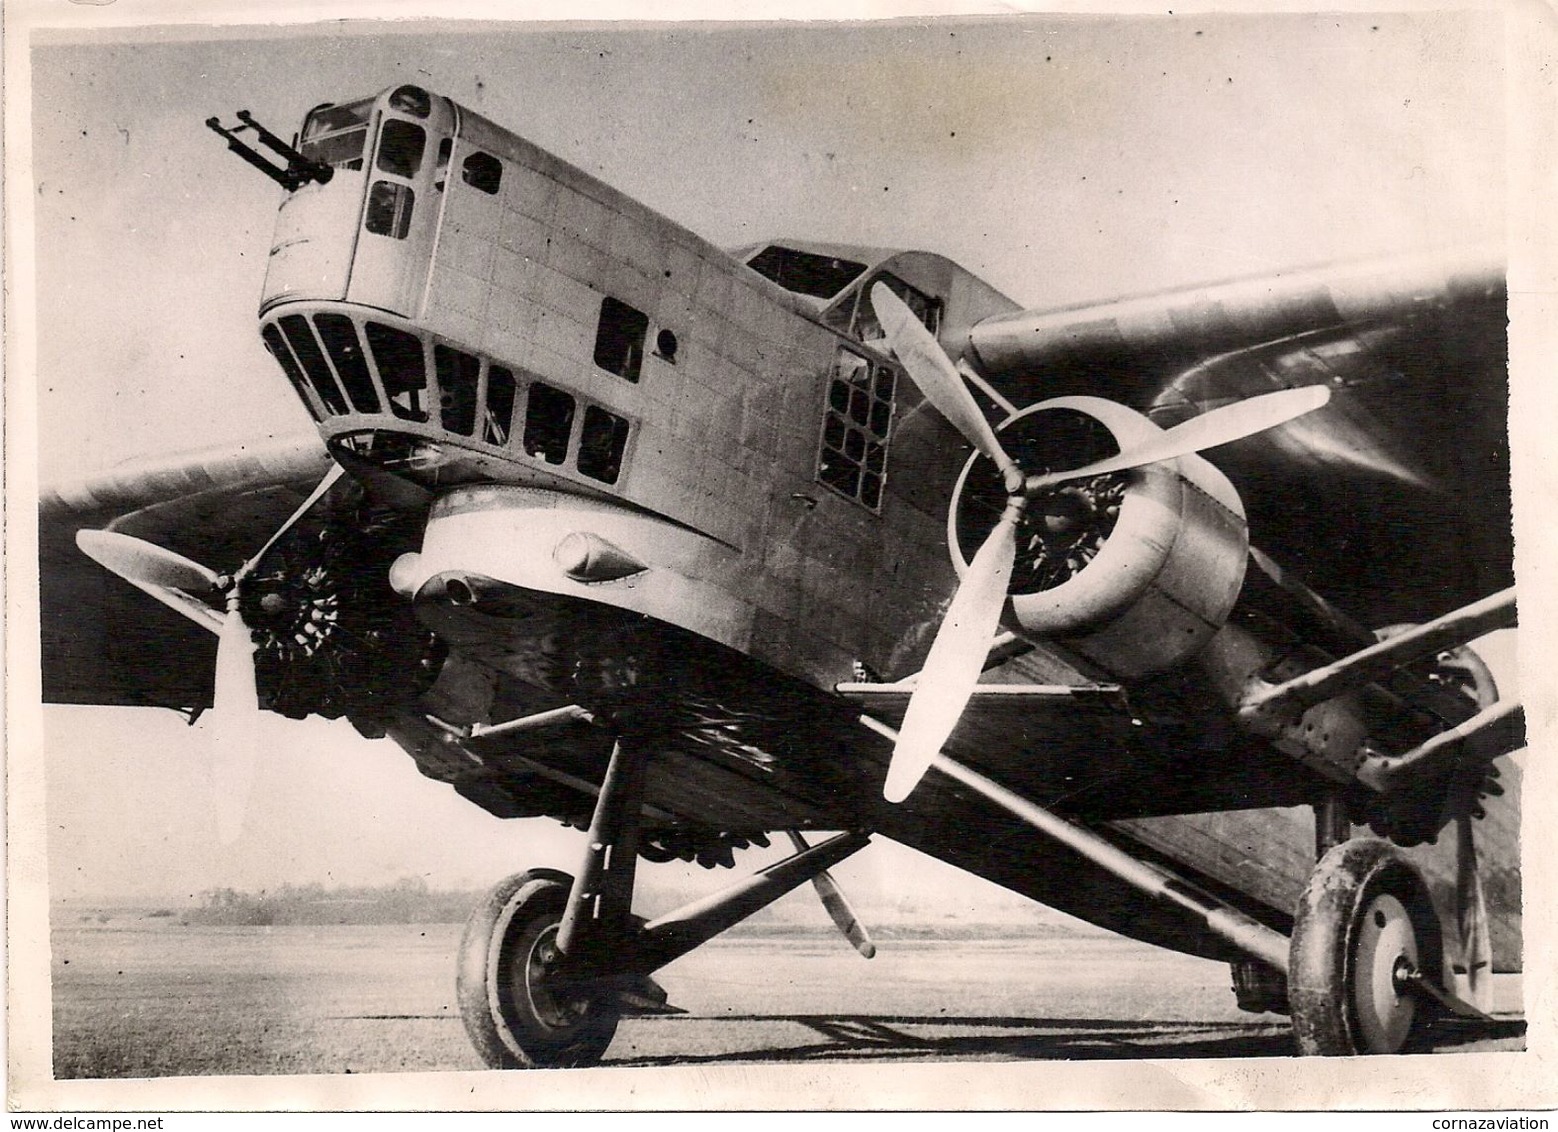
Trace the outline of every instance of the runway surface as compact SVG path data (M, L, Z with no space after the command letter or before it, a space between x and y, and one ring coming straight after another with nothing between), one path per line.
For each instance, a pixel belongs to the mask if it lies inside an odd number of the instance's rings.
M1286 1019L1242 1013L1235 1006L1225 965L1163 952L1101 933L1047 928L1025 937L1006 931L998 938L880 939L878 957L864 961L839 938L827 935L722 938L662 970L660 980L684 1015L625 1019L604 1062L637 1066L765 1063L1292 1056ZM458 1016L453 984L459 926L205 927L144 919L58 926L53 934L55 1078L221 1074L360 1073L481 1069ZM1491 1030L1446 1029L1435 1038L1437 1051L1522 1049L1518 977L1498 980L1500 1022Z

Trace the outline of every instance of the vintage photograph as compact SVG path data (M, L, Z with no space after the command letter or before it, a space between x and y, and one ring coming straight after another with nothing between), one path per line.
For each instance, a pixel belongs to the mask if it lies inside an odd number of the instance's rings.
M1358 1107L1416 1080L1427 1107L1500 1101L1460 1067L1536 1058L1525 958L1541 943L1521 851L1533 821L1521 669L1528 578L1514 552L1526 513L1512 488L1510 273L1525 270L1520 41L1508 10L967 15L876 20L119 22L81 7L8 36L8 278L17 283L8 330L10 1090L33 1107L298 1107L292 1078L314 1077L308 1107L1093 1108L1129 1103L1114 1065L1142 1061L1138 1107Z

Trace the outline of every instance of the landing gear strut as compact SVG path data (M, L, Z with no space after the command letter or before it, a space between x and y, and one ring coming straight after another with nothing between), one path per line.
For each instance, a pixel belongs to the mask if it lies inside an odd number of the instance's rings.
M648 746L618 741L598 797L578 878L550 870L530 870L498 884L468 922L459 956L458 999L468 1034L485 1063L495 1068L572 1067L594 1064L607 1050L623 1014L664 1010L665 995L648 976L867 845L870 835L848 831L776 863L712 895L647 923L630 913Z

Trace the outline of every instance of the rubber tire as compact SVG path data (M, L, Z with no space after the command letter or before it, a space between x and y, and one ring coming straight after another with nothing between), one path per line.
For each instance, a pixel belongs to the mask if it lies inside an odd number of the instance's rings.
M1396 1041L1392 1035L1369 1034L1371 1027L1361 1020L1355 998L1358 977L1373 975L1358 970L1359 941L1379 940L1365 921L1371 907L1389 909L1391 899L1404 910L1417 956L1417 969L1437 982L1441 974L1442 951L1438 919L1423 879L1389 842L1370 838L1353 838L1330 849L1316 865L1298 902L1290 950L1288 985L1292 1024L1299 1053L1308 1057L1408 1052L1421 1040L1425 1003L1405 995L1399 998L1406 1021L1404 1034Z
M527 961L539 940L561 922L572 882L567 874L543 868L512 876L495 886L467 922L460 949L456 994L468 1036L487 1066L500 1069L581 1067L596 1064L612 1042L621 1013L599 998L584 999L579 1017L565 1026L538 1013L533 994L515 988L529 986L525 978L515 978L515 964Z

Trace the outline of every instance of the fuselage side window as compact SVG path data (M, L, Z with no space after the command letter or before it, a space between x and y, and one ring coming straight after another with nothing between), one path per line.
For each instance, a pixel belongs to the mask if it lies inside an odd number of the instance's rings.
M496 194L501 186L502 167L501 162L491 155L480 151L474 151L466 156L462 164L462 178L465 183L489 195Z
M648 317L634 308L608 295L602 303L593 357L596 365L635 384L639 379L648 327Z
M427 409L423 399L427 382L422 341L411 333L370 321L365 327L366 337L392 412L400 418L419 422L427 420Z
M480 361L477 357L442 345L434 345L434 361L440 396L440 417L443 428L467 436L474 430Z
M883 339L884 335L869 298L870 288L879 282L885 284L905 303L920 322L934 335L939 331L940 302L889 273L882 273L860 289L854 323L854 336L864 342L876 342Z
M891 366L872 362L851 350L839 349L830 383L824 417L817 475L819 481L873 511L880 509L886 473L887 450L892 423L896 375Z
M630 426L626 420L595 405L588 405L583 420L578 458L578 468L581 473L609 484L615 483L619 477Z
M553 464L562 464L567 456L575 411L575 400L571 395L541 382L535 382L529 387L523 444L525 452Z

